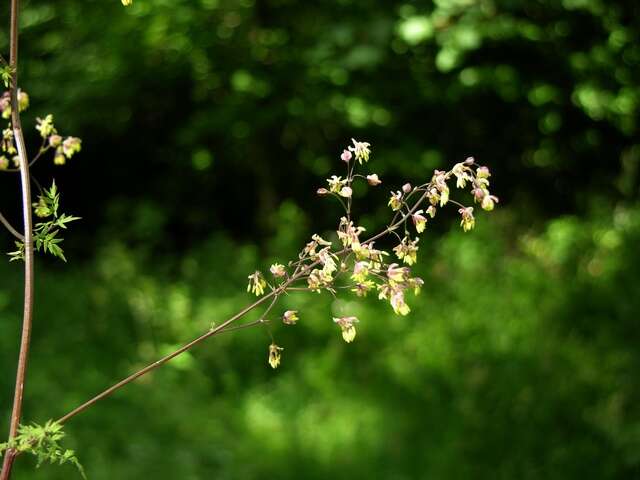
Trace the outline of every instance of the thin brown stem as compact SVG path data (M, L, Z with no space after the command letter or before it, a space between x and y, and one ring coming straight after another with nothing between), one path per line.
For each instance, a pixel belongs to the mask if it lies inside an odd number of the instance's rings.
M18 97L18 34L19 0L11 0L10 39L10 65L13 72L11 86L11 121L20 164L24 235L24 257L25 267L23 320L13 405L10 423L9 440L15 438L21 420L24 388L27 366L32 325L34 294L34 261L30 179L29 164L20 119ZM0 480L6 480L10 478L14 460L16 455L15 450L11 449L6 452L0 476Z
M24 236L17 231L3 215L0 211L0 223L2 223L9 232L20 241L24 241Z
M63 424L89 407L145 374L161 366L182 353L190 349L211 337L222 332L225 328L238 319L242 317L271 298L273 299L265 314L260 317L259 322L264 324L264 316L273 306L278 295L288 286L291 280L282 286L270 292L228 319L218 326L211 329L178 349L136 372L110 387L57 420L57 422Z

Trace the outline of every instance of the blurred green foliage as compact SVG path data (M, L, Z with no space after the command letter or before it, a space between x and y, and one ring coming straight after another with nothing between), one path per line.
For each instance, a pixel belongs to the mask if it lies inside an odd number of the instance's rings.
M266 364L269 334L258 329L219 336L77 417L68 426L68 439L91 479L136 478L444 478L635 478L640 476L640 332L637 313L640 309L640 210L638 199L640 68L640 4L621 0L445 0L381 3L353 0L304 2L295 0L137 0L125 10L118 1L24 0L21 83L33 100L24 124L52 111L59 126L83 138L83 153L63 170L39 164L35 177L46 181L54 173L69 210L84 218L65 242L70 266L38 262L36 317L25 416L39 422L61 415L121 377L226 318L250 300L244 291L247 273L293 256L311 232L330 230L339 210L313 198L314 189L339 165L338 153L351 135L374 145L373 169L384 179L383 190L357 200L356 208L369 232L386 221L385 193L395 182L424 180L433 170L472 155L490 166L501 203L495 216L479 215L477 231L464 235L442 218L421 244L419 269L427 284L408 318L395 318L385 304L312 296L288 297L282 307L301 310L298 326L273 329L284 350L281 368L274 372ZM7 417L19 336L22 287L19 266L0 263L0 366L0 408ZM355 343L345 345L331 319L331 314L355 314L361 319ZM14 478L70 478L73 468L31 470L22 457ZM4 213L17 220L14 182L0 177ZM7 51L7 31L0 31L0 50Z

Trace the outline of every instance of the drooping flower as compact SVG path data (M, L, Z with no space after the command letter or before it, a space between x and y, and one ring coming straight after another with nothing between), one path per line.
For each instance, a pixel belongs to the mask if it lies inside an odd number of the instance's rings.
M281 351L283 351L283 348L278 346L273 342L269 347L268 363L274 370L280 365L281 359Z
M446 182L446 172L437 170L435 170L432 182L437 190L439 196L440 206L444 206L448 202L449 198L449 188Z
M332 175L331 178L327 179L330 191L334 193L339 193L345 185L346 185L347 181L346 179L343 180L340 176Z
M299 319L298 315L298 311L294 310L288 310L284 312L282 319L283 319L283 323L289 325L295 325L296 323Z
M4 156L0 156L0 170L6 170L9 166L9 160Z
M403 283L408 278L409 270L407 267L400 267L396 263L390 264L387 269L387 276L390 281L396 283Z
M419 210L418 210L412 215L412 219L417 232L420 233L424 232L426 226L427 220L427 219L423 214L422 216L423 210L421 209Z
M63 153L67 158L71 158L73 155L81 150L81 139L74 137L67 137L62 144Z
M388 206L390 206L393 211L399 211L402 206L402 197L403 195L401 191L396 191L398 192L391 192L391 196L389 202L388 201Z
M27 109L29 106L30 101L27 93L20 90L19 89L17 94L19 110L21 112Z
M254 273L248 276L249 283L247 287L247 292L253 292L256 296L260 296L264 294L265 288L268 285L260 271L255 271Z
M276 277L284 277L286 274L285 266L281 264L277 263L275 263L270 266L270 272Z
M345 342L350 343L355 339L356 333L356 329L354 324L360 321L354 316L350 316L348 317L333 318L333 320L336 324L340 326L343 338Z
M66 162L66 158L63 152L63 150L62 146L58 146L60 147L57 147L54 156L54 164L57 165L64 165Z
M394 287L389 283L385 283L383 284L379 284L377 288L378 288L378 299L381 300L387 300L393 291Z
M417 252L419 248L417 244L419 241L419 237L412 241L406 237L393 249L399 259L403 260L403 262L409 265L414 264L417 260Z
M366 142L359 142L352 138L353 146L349 146L348 150L354 153L356 158L360 164L365 163L369 160L370 152L370 144Z
M329 277L337 270L337 266L334 259L336 256L329 252L329 247L325 247L318 253L318 257L323 266L322 271L325 277Z
M475 219L473 215L473 207L467 207L465 208L461 208L458 210L461 215L461 222L460 224L465 232L467 232L474 228L475 223Z
M321 288L326 288L332 292L330 285L333 279L330 273L326 273L324 270L318 269L314 269L309 275L307 279L308 288L312 291L320 293Z
M436 207L433 205L431 205L427 208L426 213L432 218L434 218L436 213Z
M355 263L353 271L351 278L355 281L360 283L364 282L367 278L369 274L369 270L370 266L368 261L360 261Z
M469 167L462 163L458 163L453 167L452 171L455 176L457 180L456 184L457 188L466 188L466 182L471 180L472 178L467 171Z
M407 287L409 288L413 288L414 294L414 295L418 295L419 294L421 289L424 284L424 282L421 278L417 277L415 277L407 280Z
M339 227L337 233L338 237L342 243L344 247L348 247L354 244L359 245L359 236L362 232L366 231L364 227L359 226L355 227L352 221L348 221L346 217L342 217L340 221Z
M342 153L341 156L341 160L347 163L352 159L352 154L349 150L345 149Z
M410 307L406 304L403 289L398 288L393 291L391 296L390 303L395 313L403 316L407 315L410 311Z
M482 202L483 199L487 193L488 193L486 189L479 187L475 187L471 192L474 197L474 201L475 203Z
M369 291L375 287L375 283L370 280L366 280L358 283L350 290L353 292L359 297L365 297Z
M484 210L488 211L492 211L494 209L495 203L499 203L499 199L496 197L497 196L486 194L482 200L481 206Z
M5 91L0 97L0 112L2 113L2 117L6 119L10 118L11 110L11 97L9 91Z
M479 166L476 172L477 178L482 179L490 178L491 174L488 167L484 166Z
M325 240L317 234L312 234L312 240L306 244L300 255L300 259L304 256L308 255L313 258L317 255L315 250L320 246L332 246L331 242Z
M379 178L377 174L371 174L366 176L367 181L369 185L374 186L380 185L382 182Z
M431 188L427 193L427 197L432 206L435 206L440 200L440 195L437 189L435 188Z

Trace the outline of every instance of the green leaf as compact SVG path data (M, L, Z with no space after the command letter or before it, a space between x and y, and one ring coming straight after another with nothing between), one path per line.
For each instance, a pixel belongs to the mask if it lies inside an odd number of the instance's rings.
M21 453L27 453L36 457L36 468L45 463L61 465L68 463L76 467L82 477L86 480L86 475L82 466L78 460L73 450L63 449L60 443L65 436L62 425L56 422L49 420L43 425L34 424L30 425L20 425L16 436L8 442L0 444L0 454L10 448L14 449Z

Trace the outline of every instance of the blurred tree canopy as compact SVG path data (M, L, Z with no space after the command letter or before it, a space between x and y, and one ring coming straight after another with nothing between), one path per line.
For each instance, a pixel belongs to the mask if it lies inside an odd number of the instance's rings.
M59 126L83 138L83 153L64 169L39 164L35 178L55 175L68 211L83 217L83 229L66 238L70 267L39 262L34 352L27 388L26 415L40 421L65 412L113 381L233 313L248 300L243 290L247 272L294 254L312 231L330 230L339 211L312 194L335 169L341 149L351 136L374 144L374 169L383 179L382 191L357 200L364 225L371 229L386 222L386 190L396 183L425 180L433 171L473 155L491 168L501 208L495 218L480 216L478 232L465 236L441 221L420 251L425 292L409 318L397 319L375 301L355 304L309 296L286 300L304 314L296 329L278 331L285 349L282 368L274 374L266 364L267 334L254 330L220 337L74 420L67 429L90 478L271 478L590 478L640 478L640 327L637 314L640 309L640 211L638 200L640 149L640 2L628 0L448 0L389 2L354 0L137 0L126 10L115 0L23 0L20 79L33 104L24 123L52 111ZM0 264L0 365L12 373L17 353L22 278L16 266ZM330 324L330 315L352 308L362 320L362 336L346 347ZM19 219L15 181L0 177L3 211ZM70 470L31 471L24 462L14 478L69 478ZM0 405L6 414L13 374L0 377ZM8 50L7 29L0 30L0 51ZM0 25L8 25L8 12L2 9ZM31 151L38 143L32 130Z

